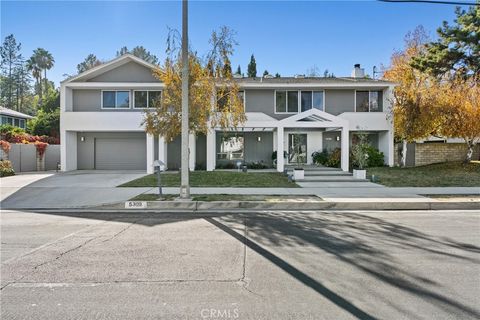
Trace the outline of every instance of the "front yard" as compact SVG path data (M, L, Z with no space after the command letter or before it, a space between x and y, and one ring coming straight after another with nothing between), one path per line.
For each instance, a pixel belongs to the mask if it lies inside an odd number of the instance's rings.
M293 182L289 182L287 177L280 173L272 172L261 172L257 173L253 172L236 172L214 171L209 172L205 171L195 171L190 173L190 187L273 187L271 188L279 187L294 188L299 186ZM157 187L157 174L152 174L120 185L120 187ZM161 178L162 186L167 187L180 187L180 173L162 173Z
M464 164L460 162L449 162L445 163L435 164L425 166L408 168L390 167L385 167L367 168L368 179L375 175L379 183L391 187L476 187L480 187L480 162L473 162L468 164Z

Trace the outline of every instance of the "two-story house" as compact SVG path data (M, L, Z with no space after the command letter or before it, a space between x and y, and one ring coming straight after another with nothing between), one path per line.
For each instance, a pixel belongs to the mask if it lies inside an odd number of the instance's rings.
M274 167L281 172L287 164L299 163L312 164L312 152L341 148L341 169L348 171L349 153L353 135L357 132L368 132L370 143L384 153L386 165L393 166L393 125L389 116L394 83L365 78L361 67L356 64L351 77L333 78L282 77L236 78L243 96L247 120L241 127L226 131L215 127L206 135L190 136L190 170L205 169L210 171L229 163L260 162ZM86 169L109 170L145 170L153 173L153 161L158 158L167 164L168 169L178 169L180 162L180 138L167 142L162 138L146 134L142 125L144 109L149 107L152 100L160 97L164 85L151 74L155 66L129 54L127 54L71 78L61 83L61 165L63 171ZM275 151L278 156L274 163L271 156Z

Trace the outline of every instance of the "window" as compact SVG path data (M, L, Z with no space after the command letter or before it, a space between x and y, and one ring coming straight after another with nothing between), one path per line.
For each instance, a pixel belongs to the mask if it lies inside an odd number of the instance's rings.
M301 111L303 112L308 110L312 108L312 107L323 111L323 91L301 91Z
M312 91L302 91L301 94L301 111L303 112L308 110L312 108Z
M324 92L322 91L314 91L313 93L312 104L313 108L315 108L322 111L324 110Z
M16 118L14 118L14 126L20 127L20 119Z
M370 100L369 104L370 108L370 112L382 112L383 110L383 92L381 91L371 91L370 94Z
M20 119L20 127L25 129L25 120L24 119Z
M102 108L107 109L123 108L123 109L131 107L130 106L130 92L128 91L102 91Z
M278 113L283 113L287 111L286 106L286 91L276 91L275 99L276 101L276 107L275 111Z
M290 113L297 113L298 111L298 100L299 94L298 96L298 91L288 91L287 93L288 97L287 104L287 111Z
M383 91L356 91L356 112L383 112Z
M368 112L369 110L369 92L367 91L357 91L356 94L356 112Z
M161 97L161 91L134 91L134 108L154 108L157 101L160 101Z
M217 154L217 158L220 160L243 160L244 156L244 139L243 135L233 134L224 134L221 138L220 146L219 147L219 151Z

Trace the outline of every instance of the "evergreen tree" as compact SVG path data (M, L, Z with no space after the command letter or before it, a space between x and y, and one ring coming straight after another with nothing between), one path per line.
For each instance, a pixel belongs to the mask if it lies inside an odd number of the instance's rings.
M275 74L275 78L280 78L281 76L278 72Z
M263 73L263 77L266 77L264 76L269 75L269 73L266 69Z
M464 78L473 76L480 80L480 1L476 5L472 5L468 10L463 10L458 6L456 10L456 17L454 25L450 25L444 20L443 26L437 29L438 40L427 44L425 53L413 59L412 65L419 70L426 72L436 77L440 77L444 75L451 74Z
M241 75L242 73L241 72L241 68L239 64L237 68L236 74Z
M77 65L77 69L78 73L81 73L86 71L92 68L101 64L103 63L93 54L89 54L85 59L84 61Z
M3 43L0 48L1 62L1 68L2 80L1 87L2 91L1 96L1 100L5 107L9 108L13 108L14 104L15 84L16 84L14 70L21 64L22 58L20 51L21 47L20 43L17 44L16 40L12 34L5 38Z
M137 46L130 50L125 46L121 48L116 52L116 56L118 57L123 55L129 53L149 63L153 64L158 65L159 61L159 59L153 54L145 48L142 46Z
M15 92L16 98L16 110L24 113L28 112L26 109L25 102L30 94L31 84L31 79L30 74L27 68L26 62L22 59L20 64L14 69L14 73L16 93Z
M248 63L247 72L247 76L250 77L255 77L257 76L256 61L254 56L252 53L251 57L249 65Z
M227 78L232 76L232 72L231 63L228 57L225 57L224 62L222 76Z

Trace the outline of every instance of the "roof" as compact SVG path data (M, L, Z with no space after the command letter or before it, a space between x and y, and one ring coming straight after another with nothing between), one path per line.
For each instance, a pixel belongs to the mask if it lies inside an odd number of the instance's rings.
M32 116L19 112L3 107L0 106L0 113L1 115L5 115L13 117L21 118L25 119L29 119L33 118Z
M66 79L60 82L61 84L66 83L85 78L92 78L114 69L122 65L132 61L149 68L154 69L159 67L129 53L127 53L107 62L101 64L97 66L87 70L79 74Z
M242 78L233 78L240 84L263 84L261 83L270 84L336 84L366 84L391 85L395 83L389 81L366 78L340 77L275 77L271 78L259 77L244 77Z

